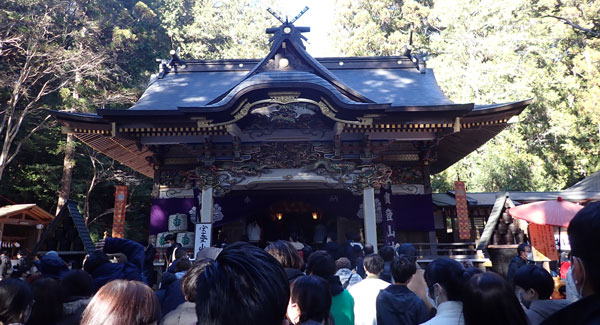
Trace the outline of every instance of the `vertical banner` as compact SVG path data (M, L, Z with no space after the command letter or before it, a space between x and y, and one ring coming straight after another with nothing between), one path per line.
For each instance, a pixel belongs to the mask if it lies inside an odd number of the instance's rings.
M115 199L113 220L112 237L117 238L124 238L125 230L125 216L127 201L127 186L117 185L115 192Z
M194 254L195 257L199 251L204 248L211 247L212 231L212 223L200 223L196 224L195 231Z
M556 244L554 238L554 230L552 225L542 225L530 223L528 227L532 246L533 248L534 260L537 261L558 260L558 253L556 248Z
M459 235L459 239L463 240L467 240L471 238L471 225L468 210L466 193L465 186L464 182L460 181L456 181L454 185L455 189L455 196L457 216Z
M396 241L396 236L394 228L394 213L392 208L391 199L391 186L388 184L381 188L382 198L383 196L382 205L382 224L381 222L382 229L382 233L384 236L385 244L389 246L393 246Z

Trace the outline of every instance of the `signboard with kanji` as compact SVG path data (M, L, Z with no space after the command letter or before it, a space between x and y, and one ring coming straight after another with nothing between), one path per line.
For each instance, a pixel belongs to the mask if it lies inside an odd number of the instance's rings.
M127 201L127 186L117 185L115 192L115 200L113 222L112 233L112 237L117 238L123 238L125 234L125 216Z
M465 186L464 182L460 181L456 181L454 185L455 185L455 196L457 216L459 236L459 239L463 240L467 240L471 238L471 226L468 211L467 200Z
M195 231L195 238L194 253L194 257L198 252L198 251L204 248L212 246L211 245L212 227L212 223L200 223L196 224Z
M534 258L535 261L539 261L558 260L558 254L554 237L554 230L552 225L542 225L530 223L528 227L533 250Z

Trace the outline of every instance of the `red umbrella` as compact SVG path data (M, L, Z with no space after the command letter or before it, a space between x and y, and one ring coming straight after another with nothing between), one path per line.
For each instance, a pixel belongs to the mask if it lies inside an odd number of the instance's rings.
M571 202L565 201L559 196L556 200L535 202L518 206L508 209L508 213L513 217L525 220L531 223L543 225L552 225L556 226L567 227L577 212L583 208L583 206Z

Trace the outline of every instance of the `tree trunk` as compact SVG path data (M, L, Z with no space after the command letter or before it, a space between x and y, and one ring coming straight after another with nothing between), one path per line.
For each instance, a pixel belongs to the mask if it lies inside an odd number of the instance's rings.
M73 170L75 163L74 157L75 155L75 145L74 136L71 134L67 134L67 139L65 148L65 152L63 164L63 171L61 181L61 186L58 193L58 201L57 205L56 214L58 214L61 209L70 197Z

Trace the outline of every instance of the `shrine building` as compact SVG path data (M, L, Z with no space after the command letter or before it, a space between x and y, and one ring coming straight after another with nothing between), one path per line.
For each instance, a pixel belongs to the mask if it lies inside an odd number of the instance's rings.
M190 234L202 224L210 226L201 240L211 243L245 240L264 242L298 236L305 242L319 246L328 234L333 240L344 241L348 236L374 245L395 242L436 242L430 176L444 170L491 139L509 125L509 120L523 111L531 100L497 104L454 103L446 97L426 63L408 50L400 56L314 58L306 51L303 33L310 30L285 21L280 27L266 29L272 35L270 52L263 59L201 60L182 60L173 51L171 59L161 61L160 69L137 102L128 109L98 109L96 113L52 112L65 129L88 146L154 180L153 205L149 223L150 238L162 246L160 237L169 232ZM196 239L196 249L207 244Z

